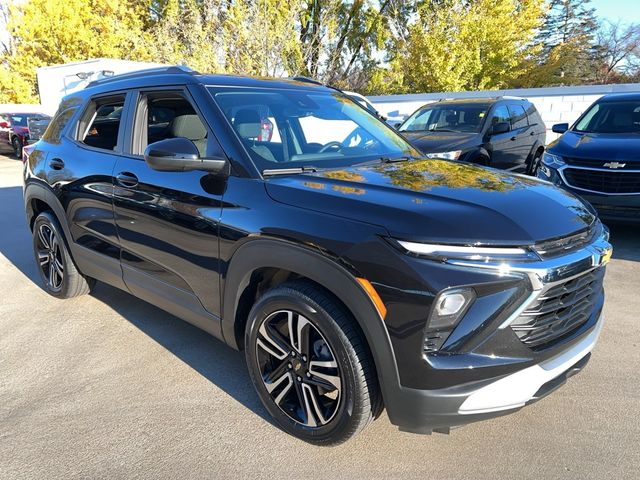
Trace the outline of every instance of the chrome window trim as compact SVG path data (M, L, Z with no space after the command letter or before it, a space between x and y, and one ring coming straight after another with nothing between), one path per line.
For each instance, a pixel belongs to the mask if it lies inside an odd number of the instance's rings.
M578 166L569 165L565 165L556 169L562 180L567 186L573 189L601 195L615 196L619 196L640 195L640 192L622 193L611 193L587 189L575 186L568 182L564 174L564 170L569 168L574 169L592 171L623 173L640 173L640 169L635 169L617 170L605 168L598 168Z

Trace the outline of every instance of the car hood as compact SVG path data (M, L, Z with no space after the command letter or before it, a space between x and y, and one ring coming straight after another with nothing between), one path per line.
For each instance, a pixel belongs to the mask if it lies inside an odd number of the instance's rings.
M418 148L424 153L432 153L445 152L460 149L467 147L471 140L478 136L478 133L439 132L431 132L425 131L409 132L405 131L400 133L411 143Z
M529 245L541 240L564 236L585 228L596 218L583 203L571 194L539 180L464 163L438 160L417 160L388 164L356 167L306 174L272 177L266 181L267 192L276 201L306 209L378 225L387 229L390 235L397 238L416 241L437 241L455 243L480 243L498 245Z
M594 160L594 162L623 160L625 161L640 162L640 134L606 134L580 133L568 131L548 146L548 152L567 157L573 157L585 160Z

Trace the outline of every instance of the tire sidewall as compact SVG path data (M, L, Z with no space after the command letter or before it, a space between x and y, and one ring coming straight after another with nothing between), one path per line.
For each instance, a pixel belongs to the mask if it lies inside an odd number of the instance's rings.
M12 146L14 150L14 154L17 158L21 158L22 152L22 145L23 147L21 140L16 136L14 136L12 142Z
M338 438L350 429L352 416L356 407L361 401L360 397L361 393L355 379L358 374L349 354L352 347L337 323L315 302L296 290L288 289L293 295L283 293L268 293L255 304L250 313L245 336L245 354L250 377L263 404L279 425L290 434L313 443L320 443ZM256 354L256 341L259 327L268 315L279 310L292 310L302 315L320 331L328 343L338 363L341 376L342 388L340 405L332 420L325 426L312 428L297 423L284 413L272 400L264 385L257 365Z

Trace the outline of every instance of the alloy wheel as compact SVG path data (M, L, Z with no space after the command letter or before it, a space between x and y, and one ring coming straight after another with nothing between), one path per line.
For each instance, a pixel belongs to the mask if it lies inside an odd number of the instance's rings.
M58 238L55 232L51 226L47 224L42 224L38 226L36 246L36 251L39 265L44 275L45 280L50 288L54 291L59 291L62 287L64 279L64 269L61 250Z
M336 358L329 344L318 328L302 315L289 310L279 310L268 315L259 327L256 345L256 358L265 388L273 401L287 416L296 422L308 427L320 427L330 422L338 410L340 405L343 382Z

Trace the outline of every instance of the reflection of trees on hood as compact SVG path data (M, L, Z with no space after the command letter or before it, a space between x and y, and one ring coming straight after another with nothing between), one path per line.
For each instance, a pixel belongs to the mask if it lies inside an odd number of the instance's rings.
M346 171L333 171L331 172L327 172L323 175L324 177L339 180L358 182L366 182L365 178L362 174L354 172Z
M393 185L412 190L421 191L435 187L460 188L473 188L485 191L493 191L502 192L521 187L530 181L502 174L486 169L458 163L439 161L429 161L400 163L389 167L379 169L379 173L388 177Z

